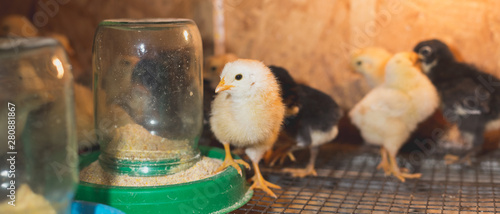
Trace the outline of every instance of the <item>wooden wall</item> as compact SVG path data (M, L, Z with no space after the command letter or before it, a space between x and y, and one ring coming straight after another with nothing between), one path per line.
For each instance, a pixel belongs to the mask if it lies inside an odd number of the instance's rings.
M363 96L369 88L361 77L352 73L348 66L348 58L351 51L368 46L382 46L393 52L402 51L410 51L418 41L430 38L439 38L454 46L465 61L474 64L500 77L500 1L492 0L301 0L225 0L226 42L227 51L232 52L241 57L259 59L270 65L278 65L289 69L293 76L335 97L343 107L349 108ZM79 0L32 0L28 1L1 1L0 16L16 13L25 15L32 19L41 11L49 14L47 23L39 27L43 31L53 31L67 35L76 52L76 57L82 65L82 76L89 77L91 70L91 48L94 31L98 23L103 19L128 17L133 18L166 17L179 17L195 19L202 34L206 55L212 54L212 8L210 0L154 0L146 1L120 0L101 1ZM58 5L57 11L52 14L47 13L41 4L55 1Z
M241 57L261 59L266 63L283 66L289 69L294 76L332 95L347 109L361 98L368 88L361 77L352 73L348 65L348 57L352 50L369 46L382 46L393 52L410 51L418 41L430 38L439 38L456 48L465 61L475 64L486 71L500 76L500 2L495 0L359 0L309 1L305 0L283 1L248 1L228 0L233 4L226 10L227 30L227 48Z

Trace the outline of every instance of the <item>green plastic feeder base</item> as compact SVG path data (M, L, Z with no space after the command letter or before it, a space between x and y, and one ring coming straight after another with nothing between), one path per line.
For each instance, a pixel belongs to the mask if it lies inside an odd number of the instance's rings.
M84 182L80 182L76 195L75 200L81 200L106 204L121 210L128 214L138 213L142 214L165 213L226 213L234 210L242 206L250 200L253 194L245 180L245 176L241 177L233 167L229 167L228 169L214 176L204 179L192 182L180 184L149 187L124 187L100 185ZM224 150L218 148L206 147L200 147L201 153L206 156L219 159L224 159ZM89 155L81 156L80 169L97 160L99 154L93 153Z

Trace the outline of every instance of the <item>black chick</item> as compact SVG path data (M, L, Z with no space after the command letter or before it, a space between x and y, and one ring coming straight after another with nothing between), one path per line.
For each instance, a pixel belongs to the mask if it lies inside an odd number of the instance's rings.
M450 123L457 125L460 133L460 137L464 144L469 145L472 149L461 153L461 160L467 160L470 156L475 155L480 151L484 140L483 134L485 130L496 128L499 122L500 114L500 80L489 74L483 72L471 65L456 61L452 53L446 44L436 39L421 42L415 46L414 50L419 56L422 63L421 67L435 86L440 96L443 114Z
M271 70L276 77L282 89L282 97L287 109L287 115L284 120L283 129L286 134L295 141L294 145L290 147L283 153L277 155L273 155L274 160L280 159L280 155L284 155L300 149L310 148L310 160L305 169L284 169L284 171L290 173L296 177L304 177L308 175L317 175L314 166L319 150L319 146L331 141L338 135L338 129L337 125L343 113L338 104L328 95L320 91L303 84L297 84L286 70L282 68L274 66L270 66Z

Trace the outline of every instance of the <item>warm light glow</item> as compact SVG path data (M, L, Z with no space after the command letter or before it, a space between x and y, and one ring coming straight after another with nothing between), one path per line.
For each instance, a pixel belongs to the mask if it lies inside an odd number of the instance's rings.
M53 65L56 67L57 71L57 78L60 79L63 77L64 73L64 68L61 61L58 58L54 57L52 61Z
M183 33L183 34L185 38L186 41L188 41L188 35L189 35L187 31L185 29Z

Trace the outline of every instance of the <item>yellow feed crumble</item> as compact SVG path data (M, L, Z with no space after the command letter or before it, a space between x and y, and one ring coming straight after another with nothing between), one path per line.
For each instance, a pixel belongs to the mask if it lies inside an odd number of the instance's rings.
M204 157L190 168L184 171L172 175L148 177L136 177L108 172L101 168L100 164L96 161L91 164L80 172L80 180L84 182L106 185L117 186L152 186L169 185L194 181L203 179L212 176L218 167L222 164L222 160L206 157Z
M184 157L192 157L190 143L188 140L172 140L151 134L150 132L140 125L136 124L128 124L114 130L113 132L111 141L106 144L103 149L103 152L112 157L117 159L136 160L140 161L143 160L179 159L182 161Z

